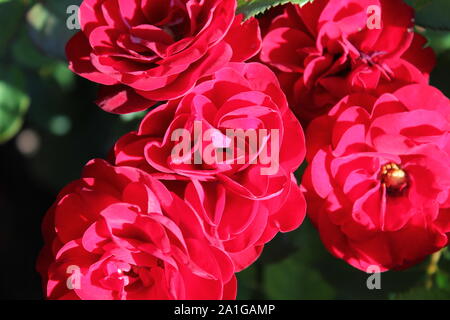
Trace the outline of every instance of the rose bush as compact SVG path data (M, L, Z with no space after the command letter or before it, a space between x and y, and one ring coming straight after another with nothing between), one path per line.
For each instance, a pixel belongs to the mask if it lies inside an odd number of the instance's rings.
M414 11L401 0L317 0L302 7L287 4L284 12L273 19L269 29L264 31L263 46L260 59L275 69L292 108L304 125L317 116L324 114L342 98L348 94L356 92L366 92L376 95L394 91L404 85L414 83L427 83L429 74L435 63L435 58L432 49L424 47L426 40L423 36L413 32L414 22ZM368 10L372 5L380 9L379 26L376 25L377 12Z
M190 207L151 176L137 169L128 167L115 167L102 160L93 160L85 167L82 179L69 184L59 195L56 202L47 214L43 226L46 245L40 256L38 267L44 281L46 296L51 299L234 299L236 295L236 281L232 262L225 253L209 244L205 237L200 223Z
M107 161L97 159L87 163L81 178L63 189L44 219L43 230L46 245L37 261L48 299L232 299L236 297L236 274L256 261L266 244L278 234L299 228L307 212L327 249L335 256L363 271L405 269L448 245L450 232L450 101L443 93L427 84L436 59L424 36L414 32L414 11L402 0L324 0L304 1L271 7L283 1L189 0L83 0L80 9L81 30L65 46L71 71L100 85L97 103L106 112L125 114L152 108L144 117L137 130L126 134L116 142ZM300 276L320 279L313 266L292 256L268 269L280 274L278 267L296 270L297 263L307 271ZM279 243L287 245L268 260L273 261L287 256L291 248L299 248L292 238L282 238ZM63 87L67 81L56 64L53 78ZM21 53L27 43L14 44L14 53ZM437 48L444 50L444 38L436 37ZM265 278L264 287L271 287L277 279ZM37 26L35 11L31 10L27 17ZM50 121L53 134L59 133L57 122ZM327 283L324 295L333 295ZM308 127L306 139L301 124ZM295 176L303 176L300 187ZM306 170L298 168L306 160ZM419 25L425 13L419 12ZM288 274L282 285L291 280Z
M450 174L450 101L438 89L420 84L406 86L391 94L385 94L378 98L365 94L354 94L344 98L326 115L312 121L307 132L307 160L309 164L302 184L307 189L308 213L318 229L325 246L336 256L343 259L353 266L365 271L370 265L378 265L381 270L398 269L408 267L447 245L450 228L449 202Z
M292 174L304 160L305 149L303 130L288 107L285 97L274 74L266 67L257 63L232 63L200 83L181 99L171 101L149 112L142 122L138 131L127 134L115 145L115 164L138 167L162 179L169 180L186 181L184 186L177 185L177 192L182 196L186 190L186 198L196 209L204 223L212 242L231 253L239 270L247 266L256 259L264 244L279 231L289 231L299 227L305 213L304 199Z
M204 1L184 0L171 1L167 0L146 1L132 0L84 0L80 8L80 22L82 29L68 42L66 50L71 70L83 77L102 85L97 103L106 111L117 113L127 113L146 109L156 102L179 97L191 89L200 77L211 74L230 61L243 61L255 55L260 48L261 42L257 20L253 19L242 22L242 16L235 16L236 0L208 0Z

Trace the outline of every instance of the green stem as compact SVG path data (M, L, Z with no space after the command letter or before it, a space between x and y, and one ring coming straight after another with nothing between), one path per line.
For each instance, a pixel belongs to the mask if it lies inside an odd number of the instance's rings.
M426 271L427 278L426 279L425 286L427 289L431 289L433 287L435 274L438 272L439 268L438 264L440 259L442 255L443 249L439 251L438 251L431 255L430 261Z

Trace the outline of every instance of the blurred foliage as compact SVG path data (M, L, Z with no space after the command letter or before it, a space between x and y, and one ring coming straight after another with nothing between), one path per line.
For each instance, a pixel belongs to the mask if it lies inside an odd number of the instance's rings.
M24 76L19 68L13 66L9 67L2 65L0 69L5 71L0 76L0 143L7 140L16 134L22 125L23 117L29 106L30 100L28 96L24 91Z
M450 21L449 17L450 13L450 0L406 0L407 3L413 6L416 10L416 23L423 27L435 29L440 30L445 30L450 31Z
M0 143L14 137L20 130L24 122L24 129L31 130L33 137L33 142L38 143L38 149L34 152L23 154L27 161L31 172L42 184L43 188L51 188L55 193L69 181L77 178L83 165L93 157L106 157L113 144L122 134L135 129L142 114L129 115L125 117L120 117L103 112L94 105L96 86L89 82L76 76L68 69L64 51L67 40L79 30L69 30L66 24L72 13L68 10L69 6L81 4L81 0L52 0L46 1L24 0L0 1L0 18L3 22L4 26L0 32ZM16 144L19 150L19 142L24 140L19 136L11 142Z
M6 161L15 161L19 155L24 164L23 170L36 185L34 189L47 190L53 197L45 204L48 208L59 190L70 181L79 177L82 166L89 160L96 157L106 157L114 143L122 134L135 129L145 112L122 116L107 114L95 106L96 85L77 76L68 70L64 55L65 42L78 30L70 30L66 24L70 16L67 6L80 4L81 0L0 0L0 18L3 24L0 33L0 144L0 151L5 150ZM450 254L448 250L443 252L438 262L436 271L431 275L427 273L429 260L407 270L399 272L386 272L381 275L381 290L369 290L366 285L368 274L357 270L330 255L324 248L314 227L307 219L302 227L291 233L279 235L267 245L260 259L251 267L238 274L239 282L238 298L245 299L450 299ZM431 82L450 97L450 33L441 30L421 29L437 53L437 65L431 76ZM409 0L418 10L417 21L420 26L434 26L443 29L448 28L450 9L450 0ZM239 0L240 10L250 17L282 1L253 0L249 1ZM10 211L2 212L6 222L15 220L18 212L13 202L8 204ZM295 175L300 179L305 167L305 163ZM40 292L39 283L32 282L33 290ZM34 264L36 252L32 251L29 259ZM8 291L22 290L12 285ZM30 246L27 239L24 250ZM296 2L305 4L306 0L300 0ZM29 228L39 229L37 224ZM42 217L44 212L35 212ZM10 269L21 269L13 265Z
M64 48L66 43L75 32L67 27L67 23L69 16L67 12L70 5L78 5L82 2L78 0L59 0L57 1L51 1L39 2L32 6L30 10L27 13L27 21L30 27L29 30L29 36L36 45L39 48L49 56L64 59L65 57L65 52Z
M419 288L415 288L408 291L404 293L398 294L393 295L392 299L397 300L450 300L450 291L439 289L435 289L431 290L421 287Z

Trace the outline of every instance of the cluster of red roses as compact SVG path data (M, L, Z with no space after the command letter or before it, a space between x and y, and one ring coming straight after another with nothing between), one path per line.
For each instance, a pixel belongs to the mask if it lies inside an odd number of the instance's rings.
M307 129L307 169L302 181L308 205L308 215L317 227L323 242L330 252L357 268L366 271L370 265L378 266L381 271L406 268L447 245L450 228L450 101L439 90L428 85L429 74L434 66L435 58L432 48L424 48L425 38L414 32L414 11L401 0L328 0L318 0L302 8L289 6L273 20L264 38L261 59L275 69L292 108ZM368 19L368 9L374 6L380 10L379 26L373 26Z
M67 55L73 72L102 85L97 104L108 112L126 113L144 110L161 101L168 101L146 114L137 131L127 134L116 143L109 161L95 159L86 165L81 179L66 186L47 214L43 226L46 244L38 263L49 299L233 299L236 295L235 273L253 264L264 247L277 233L294 230L302 223L306 210L304 192L308 201L308 212L328 249L361 270L374 263L383 270L408 266L446 245L450 224L449 198L450 182L450 102L438 90L428 86L428 75L434 64L433 51L423 48L425 39L411 31L413 11L400 0L316 0L302 7L288 5L273 11L259 20L235 15L237 0L84 0L80 9L81 31L67 44ZM254 151L244 136L242 143L244 153L238 153L239 146L227 144L227 130L276 131L277 149L273 148L274 135L261 140ZM173 156L178 128L186 131L194 143L182 159L195 161L176 161ZM382 12L380 29L368 29L366 8L377 4ZM277 171L261 174L273 164L254 160L259 154L276 152ZM212 163L201 158L206 150L216 155L231 153L231 161ZM306 157L309 165L300 188L293 174ZM213 136L195 137L198 125L204 131L212 130ZM308 125L306 141L301 126L294 113L304 126Z

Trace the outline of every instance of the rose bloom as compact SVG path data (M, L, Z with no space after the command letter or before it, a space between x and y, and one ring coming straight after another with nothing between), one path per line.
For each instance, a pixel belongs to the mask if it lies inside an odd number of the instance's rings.
M366 271L370 265L377 265L382 271L406 268L420 261L428 255L446 246L450 229L449 199L450 177L450 135L450 101L438 90L430 86L417 84L404 87L392 94L385 94L377 99L367 94L354 94L344 98L326 115L312 121L307 132L307 161L309 165L305 174L303 184L307 191L308 213L320 232L321 239L331 253L359 269Z
M392 92L406 84L419 83L427 83L429 74L435 63L435 57L431 48L424 48L427 39L412 31L414 26L414 14L413 9L400 0L316 0L301 7L288 4L283 13L274 18L268 30L264 30L263 46L260 59L275 69L292 108L302 123L307 124L317 116L324 114L342 98L348 94L362 91L377 95L388 92ZM376 12L372 8L379 8L381 16L377 20Z
M85 167L82 179L69 184L59 195L56 202L46 215L43 227L46 245L38 261L38 268L43 278L46 294L49 299L202 299L234 299L236 295L236 281L231 260L225 253L209 244L204 235L197 217L186 203L165 188L160 182L138 169L127 167L115 167L102 160L93 160Z
M278 232L287 232L297 229L305 218L306 205L304 197L293 174L290 183L286 185L281 193L266 200L250 199L230 190L221 182L201 182L194 180L185 188L185 199L195 210L203 222L205 233L211 243L229 254L235 265L235 272L238 272L253 264L262 252L264 245L274 238Z
M128 134L119 140L115 147L115 164L138 167L160 178L170 182L170 188L182 196L195 208L212 243L226 250L234 259L238 271L255 260L265 243L279 231L291 231L299 226L305 214L305 204L303 196L292 174L303 161L305 153L304 135L301 126L288 107L286 99L279 86L276 76L264 65L256 63L232 63L197 85L182 99L171 101L151 111L143 120L138 131Z
M156 102L180 97L191 88L201 76L211 74L229 61L243 61L255 55L260 48L261 42L258 24L255 18L242 22L242 15L235 17L236 0L206 0L201 2L193 0L84 0L79 11L81 30L69 41L66 50L71 70L83 77L103 85L100 90L97 104L106 111L116 113L128 113L146 109Z

